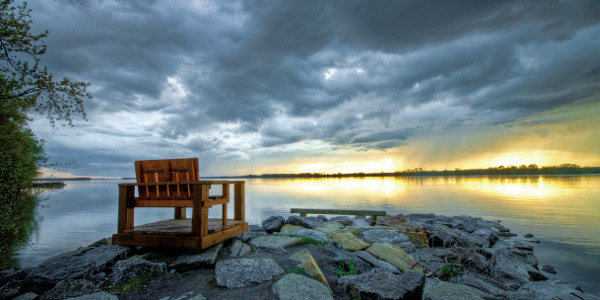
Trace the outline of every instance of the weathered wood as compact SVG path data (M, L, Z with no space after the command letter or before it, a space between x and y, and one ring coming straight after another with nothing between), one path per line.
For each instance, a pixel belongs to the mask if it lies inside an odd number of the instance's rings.
M312 214L337 215L350 215L373 216L386 216L386 211L364 210L355 210L333 209L314 209L296 208L292 208L289 213Z
M245 220L245 194L244 183L243 181L239 181L237 182L232 182L234 185L234 219L237 220Z
M112 237L112 244L133 247L139 246L146 247L166 247L175 248L198 249L202 249L202 242L200 237L178 237L162 236L144 235L122 234L114 234Z
M222 213L222 226L225 227L227 226L227 203L223 204Z
M133 229L125 230L124 234L160 235L163 236L198 236L192 233L192 224L191 219L171 219L135 226ZM227 225L222 225L224 220L217 218L208 218L208 235L225 230L242 224L244 221L234 220L227 220Z
M186 208L184 207L177 207L175 208L174 209L174 218L177 219L186 219Z
M210 197L209 200L210 201L203 201L201 204L201 206L206 207L210 207L215 205L224 204L228 203L229 201L230 200L222 197L214 197L216 198ZM210 199L211 198L215 199L214 200Z
M206 236L201 238L202 249L205 249L219 243L248 231L248 223L245 222L240 225Z
M135 202L135 206L138 207L184 207L182 208L189 207L193 207L193 205L192 200L136 200Z

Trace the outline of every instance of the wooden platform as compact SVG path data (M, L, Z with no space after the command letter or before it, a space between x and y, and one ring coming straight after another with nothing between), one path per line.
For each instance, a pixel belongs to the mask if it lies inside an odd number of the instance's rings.
M192 236L192 218L186 219L171 219L135 226L134 229L129 230L125 230L124 234L148 235L171 236ZM228 219L226 226L222 226L222 219L214 218L208 218L208 235L212 234L243 224L244 222L240 220Z

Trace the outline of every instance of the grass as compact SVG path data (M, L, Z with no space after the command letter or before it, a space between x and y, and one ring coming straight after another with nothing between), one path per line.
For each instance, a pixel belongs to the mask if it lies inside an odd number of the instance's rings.
M459 275L462 274L462 267L456 266L452 260L451 263L448 265L443 266L440 271L439 279L446 281L451 278Z
M147 275L143 275L143 276L136 278L130 280L125 283L120 285L109 291L112 294L121 294L130 292L135 291L139 289L149 283L153 278L152 276Z
M306 274L304 270L305 269L296 266L292 267L285 269L285 273L293 273L301 275L306 275Z
M293 237L297 237L301 239L300 245L314 245L323 246L327 244L327 243L313 239L313 238L298 236L290 235Z
M342 258L339 263L339 268L334 273L340 276L355 275L359 274L357 272L356 266L352 259L348 260Z

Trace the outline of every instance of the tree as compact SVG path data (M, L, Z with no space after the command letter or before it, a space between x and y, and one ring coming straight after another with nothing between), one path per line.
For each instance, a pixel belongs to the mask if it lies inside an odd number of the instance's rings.
M34 208L37 200L32 190L32 183L38 173L38 167L47 160L43 148L43 140L38 140L28 127L29 113L33 110L46 115L52 127L57 123L72 125L73 115L81 115L85 119L83 103L92 97L86 90L90 83L74 82L65 77L57 82L46 67L41 65L40 57L47 49L41 40L48 35L47 31L36 35L31 33L31 17L25 3L15 7L12 0L1 0L0 5L0 156L0 269L10 266L12 253L20 243L25 242L32 224Z

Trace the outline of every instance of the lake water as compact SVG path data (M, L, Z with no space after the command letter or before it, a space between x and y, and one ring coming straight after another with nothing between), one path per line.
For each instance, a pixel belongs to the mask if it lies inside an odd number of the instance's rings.
M246 219L251 224L259 224L264 219L272 215L288 216L291 207L386 210L389 214L425 212L447 215L469 215L491 220L499 220L520 236L530 232L542 243L533 245L540 264L552 264L559 273L551 278L561 278L580 285L587 292L600 295L600 176L532 176L528 177L397 177L302 179L256 179L246 180ZM125 181L99 180L85 181L67 181L66 187L44 195L45 199L37 209L36 214L37 224L27 245L21 248L17 256L21 266L34 266L55 255L89 244L116 232L118 183ZM166 208L136 208L136 225L171 218L174 209ZM209 217L220 217L220 207L209 210ZM233 205L229 205L228 215L233 215ZM217 187L212 193L220 193Z

